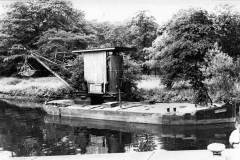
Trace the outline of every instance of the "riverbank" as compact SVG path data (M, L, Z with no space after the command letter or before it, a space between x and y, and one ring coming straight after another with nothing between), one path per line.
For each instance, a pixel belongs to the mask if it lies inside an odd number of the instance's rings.
M39 103L43 103L43 102L57 99L61 99L72 98L76 97L58 78L54 77L29 78L4 77L0 77L0 99L16 100L17 99L21 101L25 100L34 102ZM138 88L136 94L139 101L150 103L181 103L186 102L193 103L194 93L189 84L189 83L181 81L174 84L171 90L167 89L161 82L160 78L155 76L148 76L142 75L140 80L136 81L137 86ZM210 92L210 96L214 102L221 102L221 92ZM235 84L234 91L238 96L240 92L240 84ZM235 96L234 99L240 99Z
M31 101L36 102L41 102L46 100L55 98L60 97L66 97L68 96L70 91L68 89L64 84L55 77L51 77L33 78L28 78L22 79L24 78L6 77L1 77L0 80L0 98L3 99L15 99Z
M73 96L68 88L58 78L54 77L29 78L4 77L0 77L0 99L14 99L25 100L39 103L51 100L57 99L72 98ZM193 94L191 89L186 88L186 84L179 84L175 86L173 90L168 90L162 85L159 77L151 76L145 76L143 75L141 80L136 82L138 89L137 95L138 95L140 101L155 103L181 102L191 102Z
M16 96L11 97L7 96L5 98L5 96L0 94L0 106L4 106L6 105L10 107L18 108L22 108L37 109L43 110L43 100L36 99L32 99L30 100L26 98L28 97L19 97L21 96L14 97Z
M49 156L29 157L8 157L2 160L8 160L6 159L13 160L53 160L51 159L58 160L66 160L64 159L73 160L80 160L78 159L85 160L137 160L157 160L161 159L166 160L211 160L215 159L230 160L237 160L239 159L238 152L240 150L232 149L225 149L227 150L223 151L222 156L216 157L214 157L210 151L206 150L196 150L176 151L162 151L142 152L123 153L103 154L82 155L55 156ZM1 157L1 153L0 151L0 155Z
M17 101L18 104L18 102L27 103L25 102L29 103L27 102L37 103L41 103L45 102L48 98L41 97L27 96L13 95L4 93L0 93L0 100L8 101L10 102Z

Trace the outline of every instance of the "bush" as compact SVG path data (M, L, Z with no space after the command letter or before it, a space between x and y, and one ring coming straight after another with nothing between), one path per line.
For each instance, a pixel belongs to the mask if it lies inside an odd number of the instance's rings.
M212 96L213 97L213 101L221 101L225 99L231 99L229 98L233 96L234 87L234 83L235 83L238 76L238 72L240 72L236 69L238 63L235 63L232 57L228 56L225 52L224 54L216 45L215 49L210 50L207 54L209 60L208 62L208 66L204 72L208 80L206 81L208 85L209 92Z
M139 64L128 56L124 56L123 73L122 85L121 89L123 93L124 91L123 99L126 100L130 101L139 100L141 99L141 96L139 91L137 87L137 80L140 80L140 76L139 75L141 72L141 68Z
M84 67L83 58L81 57L79 57L74 60L74 61L68 63L71 65L72 75L70 79L70 81L73 87L78 90L83 90L83 91L87 90L87 88L86 84L84 80Z
M148 90L144 89L140 89L140 93L142 94L142 98L141 100L146 102L153 103L162 103L179 102L193 102L193 90L191 89L179 89L181 90L175 89L169 90L165 88L160 88L162 89L152 89Z

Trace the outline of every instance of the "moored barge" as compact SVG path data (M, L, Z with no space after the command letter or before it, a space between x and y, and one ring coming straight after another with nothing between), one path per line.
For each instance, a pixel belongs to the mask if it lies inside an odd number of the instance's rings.
M75 104L73 100L54 100L46 103L43 108L48 114L53 115L57 115L61 117L72 117L85 118L107 120L114 121L118 121L138 123L158 124L167 125L201 125L208 124L231 123L236 123L236 112L235 105L229 103L225 104L213 104L209 106L202 106L189 103L169 103L147 104L142 103L138 102L126 102L119 105L117 102L113 105L108 103L104 103L100 105L91 105Z

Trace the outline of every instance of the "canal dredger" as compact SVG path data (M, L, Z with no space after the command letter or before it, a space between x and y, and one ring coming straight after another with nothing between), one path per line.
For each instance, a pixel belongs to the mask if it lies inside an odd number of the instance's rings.
M134 102L130 102L122 103L121 106L117 104L113 107L107 103L104 103L100 105L88 105L74 104L74 100L56 100L45 103L44 109L48 114L61 116L74 117L96 119L115 121L119 121L139 123L159 124L168 125L202 125L206 124L229 123L235 123L236 121L235 106L232 104L214 104L210 106L206 107L188 103L168 103L150 104L152 105L147 104Z
M87 50L83 50L73 51L74 54L80 54L83 56L84 64L84 79L86 82L86 87L87 89L85 94L80 96L77 100L58 100L47 102L44 107L44 109L48 114L71 117L75 117L97 119L116 121L157 124L171 125L204 124L227 123L234 123L236 120L236 109L235 105L230 103L220 104L213 104L206 106L202 106L189 103L166 103L148 104L137 102L121 102L121 79L123 72L122 68L123 60L123 52L127 52L134 51L134 48L116 47L115 48L111 48ZM104 103L106 99L111 102Z

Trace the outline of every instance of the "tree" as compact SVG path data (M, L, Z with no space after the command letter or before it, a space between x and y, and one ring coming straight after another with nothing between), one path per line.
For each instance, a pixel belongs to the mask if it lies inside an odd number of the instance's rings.
M111 43L109 43L110 39L109 41L107 37L109 31L111 31L113 27L114 29L114 25L109 23L109 22L98 23L96 22L90 22L90 25L91 27L94 31L95 39L95 43L92 44L92 47L95 48L96 48L113 47Z
M126 100L139 100L140 98L140 94L138 90L137 91L137 86L136 81L139 80L139 74L141 73L141 69L139 64L133 59L128 55L122 55L124 56L123 61L124 61L123 66L123 73L121 89L124 93L124 95L123 99Z
M84 35L80 33L75 33L69 32L62 30L58 30L52 29L42 33L42 35L36 43L38 47L38 51L42 54L50 58L52 58L55 56L52 54L56 54L58 52L64 52L68 53L75 49L86 49L88 45L89 44L93 41L94 37L91 35Z
M131 52L130 55L134 60L143 62L144 60L145 62L145 57L147 56L144 50L144 48L150 47L151 46L153 41L157 36L157 28L158 26L156 22L154 17L149 15L146 11L139 11L129 22L115 25L107 22L101 23L92 22L91 24L93 29L95 30L96 42L93 47L112 47L121 46L134 47L138 49L138 51L136 52Z
M83 49L87 48L90 43L93 42L94 37L92 28L88 25L84 18L83 12L73 9L72 4L64 0L27 0L25 1L19 1L15 2L10 6L9 10L5 16L1 21L1 25L0 32L2 36L0 37L1 39L0 47L4 49L4 51L11 49L11 56L7 59L15 59L20 56L26 56L30 53L35 53L42 54L50 60L56 58L57 52L64 52L62 60L67 63L72 63L66 60L66 57L72 57L67 53L69 53L74 49ZM53 69L59 74L69 79L72 78L73 73L65 70L67 69L61 63L62 67L56 68L56 65L49 64L49 67ZM14 46L23 46L28 52L24 53L14 50ZM79 72L80 75L73 75L76 76L81 76L80 70ZM65 53L69 55L67 55L65 58ZM14 56L19 54L19 56Z
M87 90L86 83L84 80L84 66L83 57L79 56L74 60L70 62L72 62L71 66L70 71L72 74L70 81L72 86L76 89L83 91L86 91Z
M130 47L134 47L138 49L138 50L136 54L135 52L130 54L132 59L139 61L145 61L145 56L144 48L149 47L151 46L153 41L157 36L157 28L158 26L153 16L149 16L146 11L139 11L136 16L133 17L130 22L115 25L107 22L101 23L96 23L92 22L92 26L95 31L96 41L95 47L100 47L98 46L106 47L125 46Z
M163 33L160 37L157 42L153 47L154 51L151 56L155 59L161 71L162 81L167 87L171 88L172 84L176 81L182 80L189 81L195 91L197 97L204 97L202 98L197 98L201 101L206 98L207 88L203 82L206 78L203 73L201 69L204 65L207 65L204 58L207 51L213 46L214 40L214 30L212 26L212 21L209 17L207 11L201 10L190 9L190 10L181 11L170 20L166 26ZM204 95L201 94L204 93Z
M50 29L52 29L68 31L84 33L86 32L85 25L84 14L80 11L74 10L69 2L62 0L28 0L26 1L18 1L13 3L10 7L10 9L2 20L1 23L2 27L1 28L1 33L8 34L13 40L14 38L14 43L21 44L27 47L36 49L35 42L38 40L42 33Z
M136 60L144 61L145 59L144 48L152 46L152 42L154 41L157 36L157 30L158 26L156 22L155 23L155 18L152 16L147 15L147 12L145 11L139 11L136 16L135 15L127 26L128 30L127 34L127 38L128 44L137 48L138 50L138 52L136 54L132 55L131 56Z
M204 71L203 73L205 74L208 79L208 84L212 93L218 93L217 98L217 100L222 100L229 99L233 94L233 88L238 76L239 76L238 71L235 70L237 66L234 62L232 57L221 51L221 50L216 44L213 49L209 50L206 55L207 60L205 61L208 61L208 65Z
M126 46L124 47L129 46L129 45L126 39L128 38L127 31L127 26L125 25L119 25L112 27L106 34L106 39L107 43L111 45L112 46L119 47L124 46Z
M0 56L7 56L8 54L8 49L11 48L11 47L13 43L14 39L12 39L9 35L5 34L4 34L0 32Z
M128 30L129 29L126 23L120 24L112 24L108 22L99 23L93 22L90 24L95 31L95 38L96 36L95 42L96 42L93 47L101 48L102 47L119 47L121 46L130 47L130 45L128 41L129 37Z
M218 41L219 46L221 46L223 52L227 54L235 59L240 56L240 13L236 11L235 10L233 6L227 5L220 5L222 6L218 6L216 10L217 11L215 15L213 15L213 26L215 30L217 38L217 43Z

